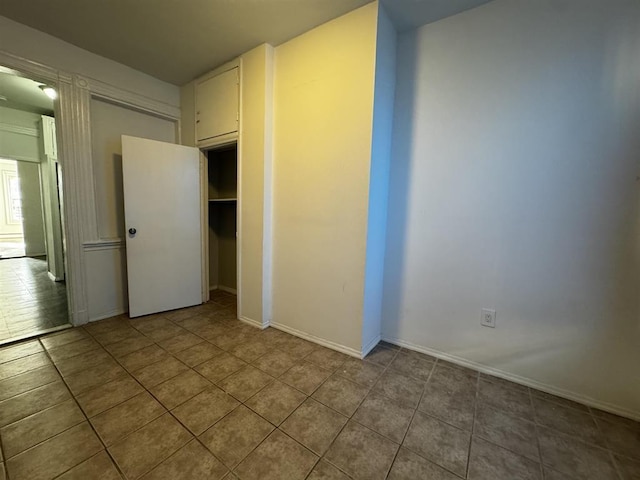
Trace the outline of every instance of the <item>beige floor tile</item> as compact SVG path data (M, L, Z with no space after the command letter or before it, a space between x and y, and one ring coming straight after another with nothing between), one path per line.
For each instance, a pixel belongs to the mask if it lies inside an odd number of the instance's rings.
M505 386L503 382L486 381L481 379L479 383L478 394L478 400L524 419L534 421L534 414L529 391L527 390Z
M474 437L472 442L469 460L469 478L488 479L511 478L525 480L542 480L542 470L540 464L503 448L491 444L480 438Z
M11 360L4 363L0 364L0 380L24 373L31 370L47 365L51 363L45 353L41 352Z
M130 372L136 371L159 361L167 359L170 355L164 350L157 345L153 344L119 358L118 359L119 363Z
M187 444L144 476L142 480L218 480L223 478L229 470L205 448L197 440L193 440Z
M355 412L367 394L368 391L366 387L354 383L344 378L337 375L333 375L317 390L313 393L312 397L327 406L349 417Z
M403 445L410 450L460 476L464 476L466 471L470 440L470 433L447 424L420 412L416 412L405 438Z
M104 349L95 349L67 359L56 362L56 367L64 378L87 369L108 363L114 363L112 358Z
M273 381L273 377L258 369L249 364L233 374L217 383L223 390L232 395L242 403L258 392L267 385Z
M419 479L440 480L459 480L460 477L456 476L435 464L411 452L405 448L401 447L397 455L388 477L388 480L415 480Z
M540 458L538 443L535 425L531 422L519 418L487 405L480 403L477 408L474 427L474 434L495 444L503 447L538 462Z
M110 354L117 358L119 358L153 344L152 340L141 334L137 333L138 334L131 334L131 336L118 342L109 344L104 347Z
M189 369L164 382L153 387L149 391L168 409L172 409L188 400L212 385L213 384L193 370Z
M216 386L212 386L176 408L172 412L175 417L192 432L196 435L199 435L237 406L239 402Z
M320 460L316 465L309 476L308 475L307 480L349 480L350 478L346 474L342 472L337 468L324 460Z
M176 358L177 358L190 367L194 367L223 353L219 348L208 342L203 342L196 345L176 353L175 354Z
M121 325L121 326L112 330L96 334L94 337L98 342L104 346L109 345L123 341L133 337L137 337L140 335L138 331L132 327L128 325Z
M402 349L390 364L389 368L400 372L423 381L427 381L435 364L435 358L416 352L409 351Z
M73 399L69 399L61 403L4 427L0 431L5 457L10 458L26 450L31 447L52 437L86 420L84 416Z
M309 362L321 367L332 371L332 372L340 368L349 357L348 355L323 347L318 347L305 358L305 361Z
M273 347L262 341L257 336L249 341L241 344L231 349L230 353L247 362L250 362L269 352Z
M640 461L632 460L632 459L617 455L615 455L615 460L617 464L623 480L636 480L640 479Z
M65 381L73 394L78 395L84 392L118 378L126 377L127 373L124 369L113 360L110 360L103 363L70 375L65 377Z
M300 360L304 358L313 352L318 346L318 345L303 339L293 336L288 336L287 339L279 348L284 351L296 358Z
M276 380L261 390L244 403L250 408L267 420L277 426L289 416L307 397L305 394L281 382Z
M251 362L256 367L275 377L277 377L283 374L292 367L298 363L297 359L285 352L278 350L272 350Z
M44 347L48 350L81 340L89 338L89 335L81 328L71 328L61 332L57 332L40 338L40 341Z
M12 458L7 461L7 469L12 480L42 480L54 478L99 452L103 447L88 423L84 422Z
M108 454L104 450L74 467L55 480L121 480L122 478Z
M42 352L43 348L37 340L33 340L29 341L23 342L14 345L0 348L0 364L8 362L20 358Z
M176 336L167 338L158 342L161 347L166 350L173 354L175 354L181 351L194 346L203 342L205 340L189 332L184 331L186 332Z
M147 336L157 342L170 338L175 337L187 333L187 330L179 326L174 323L167 320L167 323L161 326L157 326L147 331L142 332Z
M384 368L378 365L360 360L350 357L343 364L340 368L336 370L336 374L341 376L357 384L370 388L377 382L378 378L382 375Z
M472 430L476 402L477 384L477 379L463 371L444 367L438 364L426 385L422 398L418 407L420 411L427 413L455 426L468 431Z
M38 387L61 379L55 368L51 365L47 365L0 381L0 401L5 400L14 396L28 391Z
M299 390L308 395L310 395L331 375L331 371L317 366L311 363L304 361L292 367L279 377L281 381Z
M54 363L73 357L77 355L101 348L97 342L90 337L86 337L79 340L49 349L48 352L51 358Z
M5 465L4 463L0 463L0 480L6 480L6 474Z
M71 398L70 393L62 381L57 381L52 383L42 386L0 402L0 427L7 425L14 422Z
M312 399L308 398L292 415L288 417L280 427L287 434L318 455L323 455L329 447L332 442L347 422L348 418Z
M614 452L622 455L640 460L640 428L636 428L625 423L598 419L598 425L603 433L608 447Z
M92 417L107 410L112 407L127 400L145 390L129 375L124 375L113 380L81 394L76 397L79 404L88 417Z
M385 479L390 469L399 445L364 427L355 422L350 421L338 436L325 456L328 461L353 477L359 479L366 479L370 480Z
M567 407L554 402L549 402L534 395L533 400L536 422L545 426L579 438L583 441L591 443L595 445L602 446L606 445L598 427L594 419L590 413ZM638 445L640 448L640 441Z
M423 392L424 382L405 375L399 372L391 370L387 370L378 380L372 389L388 397L397 403L402 403L413 408L417 407Z
M318 457L314 454L278 430L276 430L263 442L236 468L235 472L242 480L304 480L318 461Z
M144 387L148 389L178 375L188 369L188 367L174 357L169 356L164 359L135 371L131 373Z
M105 445L110 446L120 439L145 425L166 412L162 405L158 402L147 392L144 392L90 419L91 422Z
M195 367L195 370L212 382L217 383L233 373L239 370L247 364L245 362L230 354L225 352Z
M148 472L174 453L194 437L175 419L167 413L144 426L116 444L109 447L109 451L117 464L128 479L136 479Z
M377 392L370 392L353 416L352 419L397 443L401 443L412 419L414 410L405 404L396 402L389 398Z
M398 354L399 350L387 347L383 345L378 344L375 348L368 353L364 360L370 362L386 367L391 363Z
M240 405L201 435L199 438L206 447L229 468L233 468L240 462L274 430L273 425L254 413L243 405Z

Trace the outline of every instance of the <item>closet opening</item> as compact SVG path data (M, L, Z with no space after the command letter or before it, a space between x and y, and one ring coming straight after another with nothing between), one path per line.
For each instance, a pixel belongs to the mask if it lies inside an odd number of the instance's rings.
M208 194L207 198L208 216L208 263L209 297L213 299L223 293L237 295L237 204L237 143L210 149L204 152L207 159L207 186Z

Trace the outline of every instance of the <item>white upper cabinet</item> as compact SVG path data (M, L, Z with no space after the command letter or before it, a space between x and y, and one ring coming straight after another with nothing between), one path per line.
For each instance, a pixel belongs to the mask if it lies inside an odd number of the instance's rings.
M195 99L196 113L196 140L199 145L203 143L208 144L216 143L217 139L225 139L237 135L239 114L239 95L238 68L236 67L222 73L202 80L196 83Z

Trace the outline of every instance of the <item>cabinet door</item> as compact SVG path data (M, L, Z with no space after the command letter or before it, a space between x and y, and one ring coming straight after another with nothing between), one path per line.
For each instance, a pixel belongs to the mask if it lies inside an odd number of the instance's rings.
M196 89L196 130L197 142L238 131L238 69L237 67L197 84Z

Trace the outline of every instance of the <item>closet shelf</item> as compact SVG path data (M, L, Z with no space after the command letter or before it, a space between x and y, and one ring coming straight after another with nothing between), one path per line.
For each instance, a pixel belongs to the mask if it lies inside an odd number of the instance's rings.
M216 198L214 199L210 199L207 201L212 202L236 202L237 200L237 198Z

